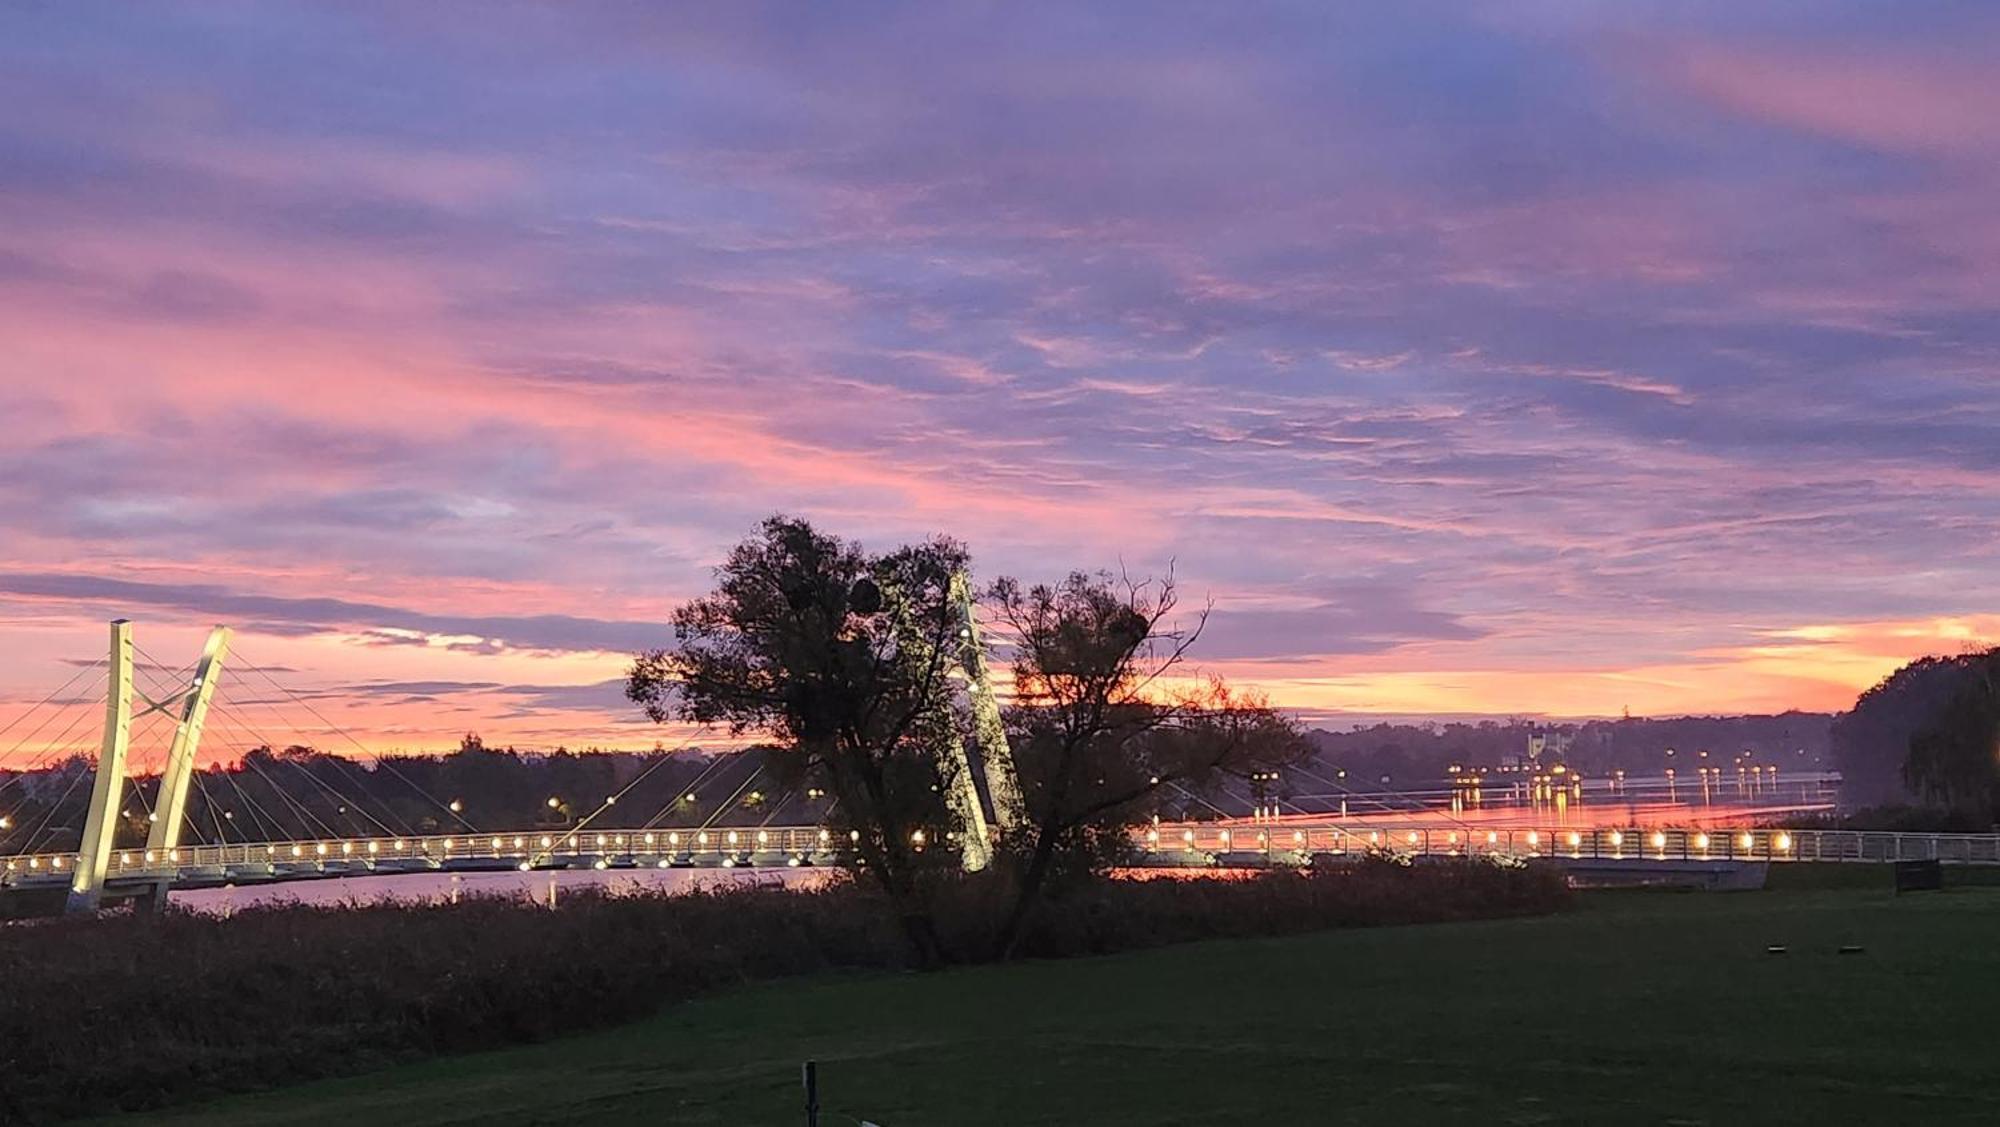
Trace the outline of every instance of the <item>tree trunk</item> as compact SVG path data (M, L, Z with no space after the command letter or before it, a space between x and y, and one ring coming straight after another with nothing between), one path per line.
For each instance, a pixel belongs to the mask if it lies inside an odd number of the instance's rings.
M1017 893L1015 903L996 945L999 958L1005 961L1012 958L1031 912L1037 904L1055 854L1059 833L1053 826L1045 825L1038 835L1036 847Z

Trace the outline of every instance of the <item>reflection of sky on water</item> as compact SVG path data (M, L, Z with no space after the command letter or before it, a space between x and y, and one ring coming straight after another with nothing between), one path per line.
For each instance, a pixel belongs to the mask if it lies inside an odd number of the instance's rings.
M651 891L681 892L747 885L814 887L834 877L832 869L636 869L628 870L574 870L435 873L363 876L173 892L174 904L201 912L229 913L251 907L290 903L313 906L363 905L388 901L441 902L460 896L519 897L546 903L553 890L559 904L564 894L594 887L612 892Z

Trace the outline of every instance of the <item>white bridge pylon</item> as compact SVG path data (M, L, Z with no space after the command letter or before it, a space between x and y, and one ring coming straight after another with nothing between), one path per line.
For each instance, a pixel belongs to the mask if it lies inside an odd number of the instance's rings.
M78 857L66 906L70 913L94 912L100 905L121 808L133 712L133 644L130 621L119 618L110 624L109 668L103 740ZM138 716L177 709L179 717L163 773L147 841L148 850L170 850L177 847L200 739L232 635L228 627L218 626L211 631L190 683L157 701L141 695L147 706Z

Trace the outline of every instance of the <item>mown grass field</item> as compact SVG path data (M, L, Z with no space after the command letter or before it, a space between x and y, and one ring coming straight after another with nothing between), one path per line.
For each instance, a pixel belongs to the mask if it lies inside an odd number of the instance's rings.
M860 975L776 983L680 1005L633 1025L528 1047L445 1059L169 1112L100 1122L215 1125L674 1124L735 1126L802 1123L798 1062L820 1061L825 1124L941 1127L1039 1123L1126 1125L1369 1123L1889 1124L2000 1123L2000 888L1967 887L1895 898L1879 869L1781 873L1774 891L1736 894L1616 893L1592 895L1578 912L1558 917L1331 932L1283 939L1203 943L1111 957L983 967L932 975Z

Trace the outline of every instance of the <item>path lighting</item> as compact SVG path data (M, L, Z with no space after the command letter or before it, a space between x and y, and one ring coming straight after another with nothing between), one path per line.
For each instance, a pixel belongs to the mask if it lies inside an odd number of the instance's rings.
M549 809L556 809L560 807L561 803L559 798L555 796L551 796L546 800L546 804Z
M1614 848L1622 845L1623 835L1621 831L1617 830L1612 830L1609 835L1610 842Z
M1697 848L1704 851L1708 850L1709 844L1709 836L1704 832L1696 834L1695 843Z
M1738 842L1741 849L1748 850L1753 847L1754 841L1752 834L1747 831L1739 835Z
M1788 833L1781 832L1776 835L1775 842L1776 848L1781 852L1788 852L1791 847L1791 839Z
M616 795L606 796L604 800L604 806L611 806L616 804L617 799Z
M1664 833L1656 831L1651 836L1651 843L1655 849L1663 849L1666 843L1666 838Z
M448 807L451 812L455 814L463 811L464 807L461 800L454 798L449 802Z

